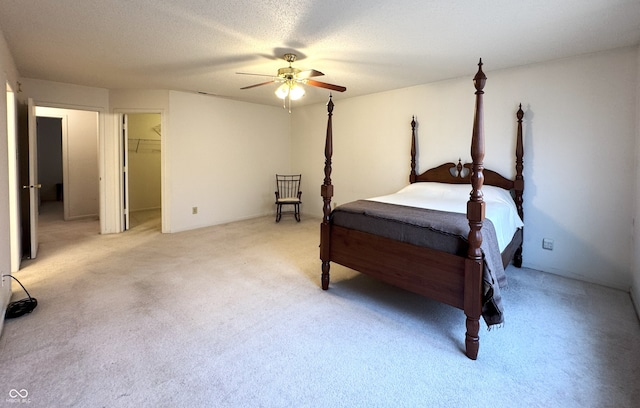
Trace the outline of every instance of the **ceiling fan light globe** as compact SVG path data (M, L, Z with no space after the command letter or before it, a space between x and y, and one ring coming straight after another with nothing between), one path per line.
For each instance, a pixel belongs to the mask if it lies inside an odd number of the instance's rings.
M283 99L285 99L289 93L289 86L287 83L283 83L276 89L275 94L278 98Z
M290 92L290 96L291 100L297 100L304 96L305 95L305 91L303 87L302 86L298 84L294 84L291 88L289 92Z

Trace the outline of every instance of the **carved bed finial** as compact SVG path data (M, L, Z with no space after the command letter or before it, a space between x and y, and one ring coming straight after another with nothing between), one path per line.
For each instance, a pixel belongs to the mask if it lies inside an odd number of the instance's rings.
M461 158L459 158L458 163L456 166L456 177L462 178L462 174L463 166L461 162Z
M521 103L516 114L517 120L517 129L516 152L516 174L514 186L515 194L515 201L519 216L523 221L523 192L524 188L523 167L523 148L522 125L524 114Z
M321 187L321 195L323 199L323 217L321 225L321 234L320 257L322 261L322 268L321 283L324 290L328 289L330 278L329 272L330 268L330 227L331 199L333 195L333 187L331 179L332 165L331 165L333 149L332 142L332 114L334 106L331 95L327 104L328 117L327 122L325 146L325 163L324 172L325 176L323 184Z
M328 186L332 184L331 177L332 168L331 164L333 148L332 145L332 114L334 106L332 101L332 97L330 94L329 99L327 104L328 120L327 124L325 146L325 164L324 171L325 175L324 182L324 186ZM325 199L325 207L327 207L326 199L328 198L330 202L331 195L327 197L324 193L323 196ZM328 212L325 209L325 216L327 216L330 211L330 206L328 206Z
M524 184L523 169L523 141L522 122L524 115L521 103L516 114L517 120L517 130L516 153L516 175L514 183L515 199L516 207L520 217L524 222L523 199ZM521 267L522 263L522 244L520 244L514 255L513 260L515 267Z
M482 60L480 59L478 71L473 80L476 90L476 102L472 135L471 148L472 165L471 170L471 181L472 189L470 197L469 205L476 209L472 215L469 215L469 221L471 229L469 236L470 241L473 245L469 246L469 256L471 259L473 251L473 258L477 260L482 260L482 255L480 249L480 245L482 241L480 230L484 216L484 205L481 190L484 180L483 169L483 161L485 153L483 109L483 89L487 79L482 70ZM472 240L472 235L476 238Z
M485 204L482 197L482 187L484 180L483 169L483 162L485 151L483 117L483 89L486 82L486 77L482 70L482 60L480 59L478 71L473 80L476 91L476 102L472 135L471 150L472 164L470 178L472 188L467 206L467 216L469 224L467 263L465 267L465 287L474 292L469 297L465 296L465 303L464 310L467 317L466 322L467 329L465 343L467 356L473 360L477 358L479 346L479 321L481 313L481 296L483 261L481 246L483 239L481 230L485 216Z
M417 175L416 168L416 135L415 131L416 127L415 115L413 115L411 123L412 132L411 147L411 164L410 179L410 183L415 183Z
M478 70L473 80L475 87L478 92L482 92L483 89L485 85L487 77L486 76L482 70L483 63L481 57L478 64Z

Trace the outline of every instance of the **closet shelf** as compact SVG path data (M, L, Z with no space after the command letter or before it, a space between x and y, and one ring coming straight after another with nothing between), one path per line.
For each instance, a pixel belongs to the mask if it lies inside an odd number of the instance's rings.
M142 149L143 151L160 152L160 148L161 140L159 139L130 138L129 138L128 141L128 150L138 153Z

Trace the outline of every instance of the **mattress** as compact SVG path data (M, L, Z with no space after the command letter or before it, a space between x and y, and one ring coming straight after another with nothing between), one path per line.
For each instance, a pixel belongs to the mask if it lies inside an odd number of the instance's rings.
M367 200L412 207L465 214L471 188L469 184L449 184L433 182L419 182L410 185L393 194L371 198ZM508 191L498 187L490 186L483 186L481 190L485 204L485 218L492 222L495 230L499 251L503 252L511 241L517 229L524 227L523 223L519 216L513 199Z

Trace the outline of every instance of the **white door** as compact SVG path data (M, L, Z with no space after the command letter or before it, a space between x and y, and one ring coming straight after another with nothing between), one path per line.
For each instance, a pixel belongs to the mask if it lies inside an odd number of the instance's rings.
M127 114L123 114L121 124L122 146L122 195L123 199L122 206L123 209L122 214L122 230L126 231L130 228L129 209L129 191L128 168L128 119Z
M28 120L29 162L29 185L22 187L29 189L29 207L30 229L30 258L36 258L38 249L38 226L39 204L39 190L41 186L38 182L37 149L37 139L36 118L35 107L32 99L28 98Z

